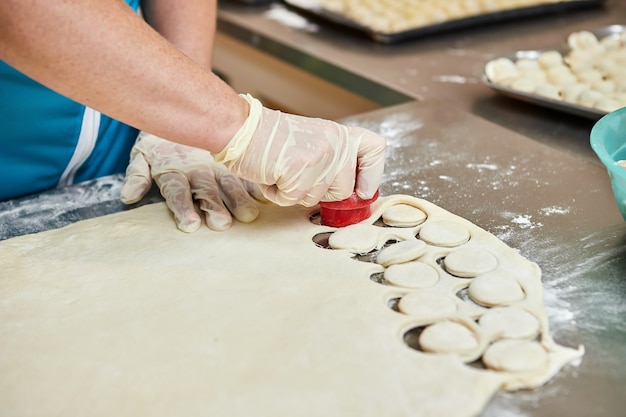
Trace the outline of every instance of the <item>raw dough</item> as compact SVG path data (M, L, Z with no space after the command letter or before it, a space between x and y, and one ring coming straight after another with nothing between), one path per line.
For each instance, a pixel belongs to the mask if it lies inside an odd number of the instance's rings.
M488 251L482 248L464 247L455 250L449 253L444 259L444 263L447 271L452 274L459 277L473 277L490 271L496 268L498 264L496 257Z
M518 283L511 277L495 272L497 273L486 273L478 276L469 284L469 296L478 303L487 306L509 305L520 300L524 299L524 292Z
M451 247L458 246L468 241L470 237L470 234L466 227L456 222L447 220L443 220L439 221L434 221L426 223L420 230L419 238L432 245L447 247Z
M392 265L385 269L384 276L385 280L391 284L396 286L410 288L425 288L433 286L439 280L439 272L433 267L427 264L420 262L409 262L411 263L398 264Z
M502 371L517 372L531 372L545 367L548 362L548 355L544 348L538 343L524 340L507 340L509 339L496 342L488 348L483 356L483 361L489 368Z
M409 240L398 242L386 247L381 250L376 259L377 263L383 266L387 267L395 264L399 264L411 261L416 259L423 255L427 250L427 245L421 240L413 239Z
M382 219L385 224L394 227L411 227L416 226L424 222L427 216L423 211L413 206L405 204L397 204L399 205L391 206L382 213Z
M413 239L430 224L456 224L465 232L467 245L487 249L498 257L498 270L514 271L527 296L521 303L539 319L540 331L536 344L545 350L545 361L530 372L479 370L465 364L470 356L430 354L407 346L403 336L411 329L445 320L469 323L490 310L466 303L454 294L469 280L446 275L436 261L454 249L430 244L420 260L439 271L439 280L428 288L403 288L375 283L369 277L386 272L381 264L357 261L349 250L327 250L313 243L314 236L336 230L310 222L311 209L260 205L260 217L252 224L235 223L228 232L214 232L204 228L189 236L176 230L164 203L80 222L60 229L0 242L0 415L21 416L208 416L316 416L320 413L345 416L476 416L497 390L539 387L567 363L582 355L583 351L560 346L551 339L542 303L540 269L479 227L428 202L409 196L382 197L373 206L366 233L377 234L378 246L395 236L399 240ZM373 226L385 209L397 204L409 204L427 213L427 221L414 228L402 229ZM478 357L492 340L486 331L476 333ZM397 312L389 308L388 300L400 298Z
M498 307L491 309L481 316L479 322L480 327L494 338L523 339L533 339L539 334L540 328L540 323L538 319L530 313L518 307Z
M457 322L447 321L441 321L425 328L419 338L420 345L424 351L436 353L461 353L468 350L474 349L478 346L478 342L473 332L466 326Z

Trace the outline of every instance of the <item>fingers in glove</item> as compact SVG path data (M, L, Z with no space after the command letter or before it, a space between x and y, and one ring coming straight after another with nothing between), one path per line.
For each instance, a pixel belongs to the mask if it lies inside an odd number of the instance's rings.
M149 190L152 182L151 178L150 167L143 154L137 152L133 157L127 168L123 186L121 190L120 199L124 204L132 204L138 202Z
M251 197L255 200L264 203L268 203L270 202L264 195L260 188L259 184L249 181L245 180L241 180L246 190Z
M189 181L194 198L198 201L201 211L205 213L205 220L208 227L213 230L218 231L223 231L228 229L232 224L232 216L222 201L220 190L213 170L195 170L189 173Z
M222 165L217 165L214 169L218 183L220 184L222 199L224 203L228 208L234 217L238 220L245 223L249 223L255 220L258 216L259 210L253 198L248 193L247 189L240 179L229 171Z
M167 172L155 178L167 205L174 215L177 226L181 231L189 233L194 232L201 226L201 219L195 209L189 182L183 174L176 172Z
M358 172L356 182L356 191L358 196L364 199L372 198L379 186L384 172L384 164L386 145L385 138L368 130L357 127L352 127L350 134L355 135L360 134L361 138L357 154L357 160Z

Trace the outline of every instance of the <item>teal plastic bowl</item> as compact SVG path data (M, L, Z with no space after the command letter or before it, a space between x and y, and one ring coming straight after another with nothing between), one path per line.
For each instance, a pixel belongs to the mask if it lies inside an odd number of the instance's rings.
M626 108L621 108L602 117L593 127L590 136L590 143L592 148L602 162L606 167L610 178L614 196L617 204L624 220L626 220L626 168L619 166L616 161L626 160Z

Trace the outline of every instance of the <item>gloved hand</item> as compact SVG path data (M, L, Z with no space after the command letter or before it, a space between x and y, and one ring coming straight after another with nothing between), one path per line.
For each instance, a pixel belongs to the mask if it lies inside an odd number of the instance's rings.
M159 187L168 207L173 212L178 229L187 232L194 232L201 226L201 219L194 206L194 200L199 203L200 210L205 213L205 218L208 228L219 231L228 229L232 223L231 213L238 220L246 223L255 220L259 213L258 208L243 182L223 166L215 162L211 154L207 151L174 143L153 135L141 132L131 152L131 159L127 169L120 197L125 204L131 204L140 200L150 188L153 177Z
M384 168L385 140L381 136L362 128L344 126L328 120L310 118L283 113L263 107L259 101L248 95L241 95L250 105L249 115L244 124L222 151L215 155L215 160L223 164L237 176L258 184L266 198L277 204L285 206L300 204L310 208L320 201L338 201L347 198L356 190L358 196L364 199L372 198L381 180Z

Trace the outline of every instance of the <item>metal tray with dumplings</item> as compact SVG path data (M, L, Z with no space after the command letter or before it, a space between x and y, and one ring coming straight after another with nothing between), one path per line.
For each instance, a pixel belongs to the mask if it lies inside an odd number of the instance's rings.
M322 7L319 0L282 0L288 6L304 13L354 31L363 35L378 43L385 44L392 44L435 34L500 22L520 19L552 13L601 6L606 0L568 0L522 7L486 13L460 18L454 18L429 25L391 33L383 33L340 14L326 9Z
M537 94L529 93L514 89L494 82L489 79L485 70L482 77L483 83L498 93L505 96L529 103L593 120L597 120L608 113L607 112L594 108L551 98ZM626 32L626 25L612 25L594 29L590 29L589 32L593 33L599 40L609 36L619 35ZM507 57L514 62L520 59L535 59L542 53L550 49L542 49L540 50L521 50L514 53ZM559 45L551 49L558 51L565 55L568 51L567 46Z

